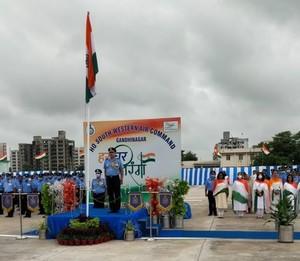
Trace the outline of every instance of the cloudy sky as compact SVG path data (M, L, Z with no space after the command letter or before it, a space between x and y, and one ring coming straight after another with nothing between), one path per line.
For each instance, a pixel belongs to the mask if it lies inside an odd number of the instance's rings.
M56 0L0 0L0 141L7 142L10 147L16 148L18 143L31 142L34 135L49 137L56 136L59 129L67 130L67 137L76 141L76 145L82 145L82 121L84 117L85 67L84 61L85 47L85 27L86 11L90 11L100 71L97 80L97 96L91 100L91 120L114 120L178 116L182 117L182 149L195 151L201 160L210 159L214 144L219 141L224 130L229 130L233 136L248 137L250 145L269 139L275 134L283 130L299 131L300 83L300 19L299 15L300 1L264 0L188 0L184 1L138 0L79 0L66 1Z

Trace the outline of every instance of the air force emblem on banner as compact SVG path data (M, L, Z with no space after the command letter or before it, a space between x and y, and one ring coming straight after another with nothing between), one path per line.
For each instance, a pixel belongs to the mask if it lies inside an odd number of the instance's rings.
M2 194L2 208L8 212L12 210L13 206L13 195L11 194L4 194L6 193Z
M170 192L160 192L159 195L159 208L164 212L165 210L165 212L170 210L172 206L172 193Z
M142 208L143 207L143 203L142 196L140 192L132 192L130 193L129 194L129 201L128 206L132 211L136 211Z
M38 210L39 206L39 199L37 194L28 194L27 197L27 208L31 211L33 212Z

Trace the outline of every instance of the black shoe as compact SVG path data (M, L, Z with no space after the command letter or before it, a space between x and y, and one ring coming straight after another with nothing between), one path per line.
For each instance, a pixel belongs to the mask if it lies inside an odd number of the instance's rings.
M13 216L8 215L4 217L12 218Z

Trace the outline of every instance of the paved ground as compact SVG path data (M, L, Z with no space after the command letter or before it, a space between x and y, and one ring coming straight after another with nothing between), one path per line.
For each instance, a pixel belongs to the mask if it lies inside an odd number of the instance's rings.
M246 261L255 259L256 261L265 260L300 260L300 241L296 241L292 244L280 244L275 241L227 240L212 240L200 239L178 240L156 240L152 242L141 240L137 240L133 242L118 241L116 240L92 246L61 246L57 244L55 240L42 240L34 239L16 240L14 237L0 236L0 260L92 260L98 260L100 258L106 261L113 260L120 260L124 261L131 260L180 260L184 261L195 260L231 260L229 261L239 260ZM207 200L204 196L203 188L191 188L186 200L191 204L193 219L185 221L185 229L206 230L273 230L274 226L272 223L264 224L266 220L258 220L252 215L248 215L241 219L234 216L232 211L228 210L225 214L225 219L220 219L207 216ZM15 235L19 233L19 220L18 216L11 219L0 216L0 234L4 235L11 234ZM24 219L24 231L28 231L36 228L41 221L42 217L34 214L31 219ZM298 218L295 229L300 231L300 221Z

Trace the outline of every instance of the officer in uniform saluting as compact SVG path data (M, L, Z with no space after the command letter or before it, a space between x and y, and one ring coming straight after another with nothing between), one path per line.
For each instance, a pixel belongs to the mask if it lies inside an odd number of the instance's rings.
M104 208L105 196L106 188L106 184L105 179L101 176L102 172L99 168L95 170L96 178L92 180L92 188L94 203L94 208Z
M109 206L111 211L109 212L115 213L119 211L121 203L120 187L123 182L124 170L123 165L120 159L116 158L116 150L113 146L108 149L109 155L109 157L105 159L104 164L105 177L106 177L107 190L109 198Z

